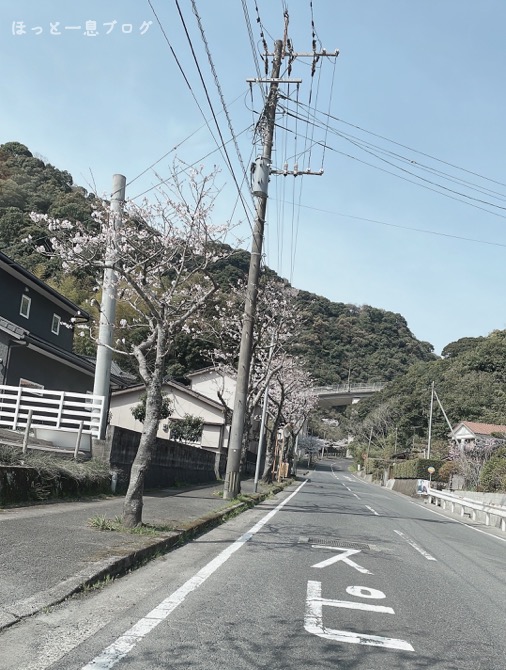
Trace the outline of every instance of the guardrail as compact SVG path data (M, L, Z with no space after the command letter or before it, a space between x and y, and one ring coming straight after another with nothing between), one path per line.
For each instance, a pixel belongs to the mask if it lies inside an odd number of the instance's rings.
M36 428L49 429L69 432L89 434L95 437L99 437L102 424L104 420L104 397L83 393L57 391L26 387L17 387L0 385L0 426L12 430Z
M468 512L465 510L470 510L472 520L476 520L476 512L480 512L484 514L485 518L485 525L490 526L491 515L500 518L500 527L503 532L506 532L506 507L498 506L491 503L482 503L478 501L453 495L445 492L439 491L429 488L427 495L428 502L441 506L445 510L448 504L451 512L455 513L456 506L460 506L460 515L465 516Z

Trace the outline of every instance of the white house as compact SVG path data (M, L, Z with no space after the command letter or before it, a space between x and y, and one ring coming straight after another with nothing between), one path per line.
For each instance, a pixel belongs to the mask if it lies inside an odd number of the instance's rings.
M235 371L227 370L219 370L213 367L209 367L188 374L186 375L190 381L191 385L191 389L207 397L222 403L224 402L229 409L233 409L234 399L236 388L236 375Z
M229 428L226 424L226 409L220 402L181 384L170 381L163 384L162 393L169 399L172 410L170 418L161 420L157 435L160 439L170 439L170 433L169 420L184 419L186 414L201 418L204 423L200 440L195 446L214 452L219 452L228 447ZM112 393L110 405L110 424L138 432L142 432L143 424L134 418L131 409L138 405L145 390L143 386L136 386Z
M233 408L236 389L236 372L230 369L217 369L213 367L208 367L185 375L190 381L192 390L196 391L210 398L226 404L227 408L231 412ZM258 451L258 439L260 428L261 407L256 407L253 416L248 449L251 454L256 454Z
M506 434L506 425L497 425L465 421L459 423L450 434L451 439L461 446L484 446L495 439L494 434Z

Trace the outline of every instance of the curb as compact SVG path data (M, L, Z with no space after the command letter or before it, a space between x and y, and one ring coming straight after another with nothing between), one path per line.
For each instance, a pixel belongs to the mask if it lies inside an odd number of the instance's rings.
M159 554L166 553L179 547L202 534L226 522L230 516L235 516L263 502L270 496L281 492L296 480L292 479L275 486L268 492L251 494L251 501L237 503L217 512L211 513L192 522L188 529L167 533L166 537L151 540L147 545L122 556L115 556L98 562L51 588L40 592L28 598L14 603L6 608L0 608L0 631L17 623L23 619L33 615L44 609L57 605L73 595L109 577L122 576L130 570L140 567Z

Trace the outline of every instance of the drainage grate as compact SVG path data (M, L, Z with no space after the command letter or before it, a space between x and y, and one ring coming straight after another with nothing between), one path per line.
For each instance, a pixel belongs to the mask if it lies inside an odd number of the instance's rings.
M360 543L337 539L322 538L304 537L299 537L299 543L305 543L313 545L319 545L331 547L343 548L347 549L368 550L372 548L371 546L365 543Z

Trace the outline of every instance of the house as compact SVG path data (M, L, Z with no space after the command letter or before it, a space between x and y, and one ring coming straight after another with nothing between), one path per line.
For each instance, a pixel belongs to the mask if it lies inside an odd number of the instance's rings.
M233 410L234 399L236 387L236 372L228 369L218 369L214 367L208 367L197 371L189 373L185 376L190 380L191 389L207 397L220 402L226 406L229 410Z
M233 407L236 388L236 372L227 368L220 368L208 367L185 375L190 381L192 389L209 397L215 399L225 404L229 411L230 420ZM257 406L253 412L247 458L255 462L258 450L258 444L260 429L261 407Z
M85 392L93 388L94 365L73 352L74 320L85 322L89 320L89 315L68 299L0 251L0 361L0 384L38 388L52 388L67 391Z
M465 421L460 423L450 432L450 438L458 445L462 447L487 446L495 446L498 442L498 436L502 434L506 435L506 425L500 425L472 422Z
M203 422L202 432L195 446L216 453L221 453L223 449L228 447L229 427L226 421L226 408L218 401L208 397L190 388L173 381L168 381L163 384L162 392L169 400L172 411L169 419L161 419L156 437L167 440L171 440L170 422L183 419L187 415L200 418ZM144 386L140 385L113 392L111 396L110 407L110 424L116 426L141 433L143 429L143 424L132 416L132 409L138 405L145 391Z

